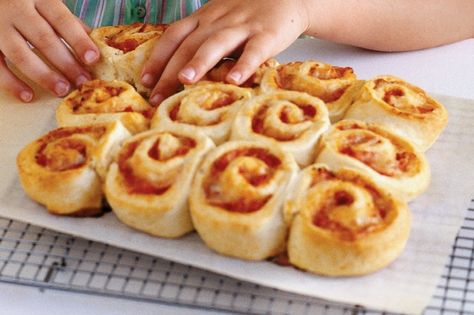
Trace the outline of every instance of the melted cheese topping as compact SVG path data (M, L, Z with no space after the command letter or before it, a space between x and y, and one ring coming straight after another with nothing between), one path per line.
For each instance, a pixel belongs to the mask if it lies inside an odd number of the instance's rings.
M135 50L139 46L148 41L154 38L161 36L168 26L163 24L156 25L150 24L136 23L129 26L110 36L106 36L106 43L110 46L120 50L126 53Z
M226 119L226 115L228 108L244 97L244 96L231 91L225 91L215 88L205 87L207 88L199 88L191 90L188 94L184 95L179 102L170 107L169 116L171 120L187 124L199 126L208 126L218 124Z
M99 126L89 126L87 127L72 127L55 129L39 140L39 149L36 154L35 158L37 163L51 171L56 172L60 172L80 168L87 164L90 158L89 154L98 141L105 132L105 127Z
M328 141L333 141L339 152L356 159L368 166L380 174L387 176L394 177L410 176L418 172L420 163L415 153L383 134L379 134L376 130L364 127L363 125L339 123L337 127Z
M425 115L430 114L435 111L436 105L433 101L429 99L424 91L400 80L401 81L378 79L374 83L374 89L375 95L386 103L400 111L406 113L420 115Z
M343 67L333 66L328 64L316 63L312 63L307 71L307 75L314 77L321 80L344 79L356 79L352 68L348 67Z
M337 101L345 92L348 87L357 79L351 67L339 67L307 60L306 62L294 62L284 65L277 66L277 75L275 79L276 86L282 89L304 92L317 97L328 103Z
M307 194L304 206L312 210L312 224L317 227L330 231L342 239L351 241L382 228L385 226L385 219L391 208L391 203L383 198L376 188L356 175L351 175L340 173L334 173L322 168L314 168L311 174L312 178L312 182Z
M279 141L291 141L300 137L303 133L311 128L316 121L321 118L317 114L317 105L305 103L297 99L292 99L282 96L276 98L269 96L267 101L256 108L252 118L252 128L253 132L264 135Z
M169 133L157 133L157 134L141 136L137 135L134 140L126 143L120 152L118 158L118 165L128 192L131 194L150 194L159 195L165 193L174 182L179 173L187 155L196 147L196 143L193 139L176 135Z
M145 102L139 103L128 97L124 97L125 93L130 91L131 87L128 86L119 82L113 82L98 80L92 80L84 83L75 91L68 96L66 100L74 113L77 114L89 114L93 113L97 114L106 113L135 112L140 113L149 119L153 116L155 109L150 106L144 106Z
M208 174L203 183L205 193L209 204L234 212L247 213L257 211L263 207L267 201L271 198L273 193L278 188L278 169L281 164L280 159L265 149L259 148L244 148L233 150L224 154L214 161Z

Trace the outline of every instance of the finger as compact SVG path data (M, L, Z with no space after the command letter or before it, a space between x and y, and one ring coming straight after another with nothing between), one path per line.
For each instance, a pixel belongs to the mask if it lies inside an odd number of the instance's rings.
M70 84L65 77L49 68L37 55L32 52L28 45L19 33L14 29L9 32L9 36L6 42L4 38L0 38L0 50L4 52L5 57L23 73L43 88L51 91L58 96L64 96L70 91ZM8 41L8 45L4 44Z
M273 47L272 35L268 34L261 34L253 37L247 42L241 55L234 67L230 70L226 78L227 82L239 85L244 82L256 71L258 67L268 59L272 57Z
M71 47L80 60L86 65L90 65L98 61L100 52L94 43L88 35L89 28L84 24L67 9L67 7L60 2L56 2L51 9L51 2L44 1L37 4L37 10L52 27Z
M173 55L182 43L196 28L198 24L196 19L186 18L177 22L176 22L169 26L163 34L157 41L152 51L148 60L143 67L141 78L142 78L142 82L145 86L150 88L156 85L158 80L164 71L166 66Z
M202 43L209 37L207 33L195 31L186 38L176 51L167 64L164 70L151 94L150 102L155 105L160 104L160 101L176 91L180 84L177 74L191 59Z
M191 61L187 63L178 75L178 79L184 84L191 84L196 82L223 58L227 56L237 48L243 44L247 38L248 32L242 28L231 28L215 33L200 46Z
M81 26L87 34L90 34L92 30L87 24L78 17L76 16L74 16L74 17L78 23L80 23Z
M17 29L34 47L38 49L47 60L57 69L66 76L69 80L77 85L79 85L90 79L90 76L86 70L82 67L69 50L59 38L54 31L41 16L35 15L30 17L30 21L36 27L32 28L27 26L23 23L17 24Z
M13 95L23 102L30 102L33 98L34 94L31 88L17 77L8 67L5 61L3 54L0 53L0 89L4 90Z

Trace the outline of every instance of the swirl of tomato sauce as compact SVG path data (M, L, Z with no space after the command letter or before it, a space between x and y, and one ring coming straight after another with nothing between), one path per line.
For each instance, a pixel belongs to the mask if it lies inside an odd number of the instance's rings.
M344 176L340 174L336 174L324 168L319 168L313 171L310 189L323 183L332 183L336 188L325 196L322 203L318 204L318 208L314 210L312 218L312 224L319 228L333 232L342 240L353 241L377 230L384 226L384 222L391 208L390 203L379 193L377 189L358 176ZM364 222L350 226L343 224L339 221L331 218L331 212L342 207L346 209L355 205L355 197L351 192L346 190L341 186L337 188L338 183L348 183L366 191L371 201L363 204L371 204L373 208L368 209L364 209L370 218L365 218ZM317 193L319 189L314 189L312 193Z
M423 115L432 113L436 109L436 105L426 96L425 92L402 81L392 81L379 78L374 81L374 90L380 94L383 101L391 106L396 108L404 112Z
M308 75L317 78L321 80L327 80L347 78L354 78L354 73L352 67L343 67L321 64L317 63L313 63L308 71Z
M242 97L230 91L212 90L202 90L200 89L195 92L192 92L181 99L181 101L170 107L169 114L170 119L174 121L198 125L215 125L221 123L222 116L211 121L206 121L205 117L201 121L195 117L188 117L184 114L180 115L180 110L182 106L197 106L210 112L229 106L242 99Z
M83 113L100 112L101 104L110 100L111 98L116 97L123 93L126 89L123 87L110 85L106 82L97 80L95 81L87 82L81 85L78 89L76 94L69 98L69 101L72 107L74 113ZM119 112L125 109L115 109Z
M292 103L282 107L280 111L279 116L280 121L284 123L289 125L298 124L303 122L312 121L317 113L317 109L312 105L303 103L293 102ZM251 125L253 132L271 137L279 141L291 141L297 138L301 134L283 133L272 133L265 130L264 121L269 109L271 105L267 104L262 104L259 108L253 117ZM299 115L292 115L292 112L296 110L302 113L301 117L296 118L295 116L301 116Z
M39 140L39 148L35 155L35 159L37 163L51 171L60 172L79 168L85 165L88 159L87 155L90 144L82 139L73 137L74 135L81 134L86 134L92 137L95 142L105 133L105 127L99 126L87 126L85 127L61 128L55 129Z
M127 143L120 152L118 158L118 164L120 172L123 176L127 191L131 194L147 194L160 195L166 192L171 187L167 182L164 186L162 183L153 183L137 175L133 168L135 166L127 162L133 155L137 147L147 138L141 138L135 141ZM173 135L181 143L178 149L174 151L172 155L162 153L160 149L160 138L158 138L148 151L148 158L155 160L165 162L177 156L184 156L197 145L195 140L183 136Z
M304 71L302 70L307 63L302 62L293 62L286 65L282 65L277 68L277 76L275 80L276 85L282 89L306 92L323 100L324 102L329 103L336 101L343 95L350 85L350 82L342 82L336 86L328 86L322 91L319 89L314 89L311 83L302 84L301 79L306 80L316 79L322 81L335 80L339 79L344 80L355 80L355 75L352 68L348 67L341 67L313 62L310 63L310 67Z
M120 31L110 36L106 37L106 44L111 47L118 49L126 53L133 51L139 46L151 39L160 36L168 26L165 24L161 24L155 25L149 24L135 23Z
M370 131L360 131L356 133L343 132L339 143L339 152L358 160L376 171L380 174L392 177L410 173L415 170L418 164L416 154L403 148L390 140ZM384 150L388 145L390 150ZM356 126L356 131L361 126Z
M261 148L243 148L230 151L224 154L212 163L209 173L204 183L204 191L209 204L232 212L247 213L255 212L262 208L272 195L265 195L261 196L256 199L249 198L243 195L236 200L226 200L222 197L220 189L215 189L216 186L220 185L219 178L232 161L240 157L249 157L262 161L266 167L262 172L257 173L253 173L241 166L239 170L239 176L242 176L248 184L254 187L258 187L264 185L272 180L276 171L281 164L281 160L276 156L265 149Z
M82 84L75 93L68 97L68 101L72 108L73 113L78 114L84 114L93 113L97 114L104 113L137 113L142 114L145 118L150 119L152 118L156 110L154 107L150 107L139 110L135 109L133 104L128 101L124 101L121 99L117 99L113 100L113 98L118 97L127 90L122 86L115 86L105 81L95 80Z

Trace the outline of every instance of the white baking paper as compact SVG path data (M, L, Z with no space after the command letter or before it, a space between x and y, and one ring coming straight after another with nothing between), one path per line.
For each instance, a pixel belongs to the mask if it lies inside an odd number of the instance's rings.
M133 230L120 223L111 212L99 218L69 218L50 215L43 207L28 199L22 190L18 180L15 161L17 154L22 147L55 127L54 110L59 100L43 94L40 100L32 104L21 104L12 98L2 94L0 98L0 172L0 216L22 221L54 230L183 263L236 278L287 291L344 303L361 305L379 310L415 314L421 313L432 297L471 198L474 194L474 101L441 96L436 97L449 109L449 125L427 155L432 167L432 182L427 192L410 204L413 215L412 231L406 248L400 257L388 267L372 275L350 278L330 278L318 276L268 262L247 262L218 255L207 248L194 233L178 240L168 240L152 237Z

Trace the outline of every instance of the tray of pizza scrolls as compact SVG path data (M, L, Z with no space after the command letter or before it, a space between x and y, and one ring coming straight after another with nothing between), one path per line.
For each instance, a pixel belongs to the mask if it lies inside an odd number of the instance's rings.
M474 155L474 101L432 94L399 78L386 74L371 78L358 78L353 68L311 60L283 63L270 59L241 87L222 82L233 61L225 59L195 85L187 86L155 107L148 103L149 90L139 84L138 75L150 47L165 27L133 26L96 29L91 35L101 49L102 59L92 71L97 79L83 84L62 100L38 90L34 104L22 104L6 94L0 94L0 143L1 147L0 216L182 263L258 284L305 295L387 311L414 314L422 313L433 294L474 190L474 177L470 176L470 157Z

